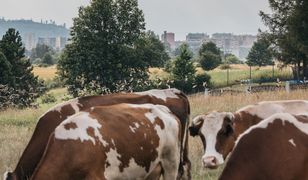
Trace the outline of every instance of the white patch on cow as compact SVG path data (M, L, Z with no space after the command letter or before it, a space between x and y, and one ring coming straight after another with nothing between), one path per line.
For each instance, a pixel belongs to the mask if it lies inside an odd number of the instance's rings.
M135 130L138 129L131 126L129 126L130 130L134 133L135 133Z
M182 92L177 89L173 88L171 89L161 90L155 89L147 91L141 92L135 92L135 94L142 95L146 95L153 96L159 99L161 99L165 101L168 99L166 98L179 98L177 94L176 96L176 93L179 94Z
M129 126L130 130L134 133L136 132L136 128L137 129L140 127L138 123L134 122L136 123L132 123L134 124L134 128L133 126Z
M211 113L207 115L203 115L196 117L193 121L193 123L197 123L198 118L202 118L204 121L202 126L200 130L201 133L204 137L206 142L206 146L205 153L202 158L205 159L208 157L215 157L217 161L217 165L223 164L224 163L224 159L222 154L217 152L216 147L215 149L216 144L217 138L216 138L219 131L222 127L225 116L229 115L231 113L223 112L211 112Z
M156 124L154 128L159 136L159 145L156 150L160 153L157 162L151 162L151 169L157 166L157 164L160 160L162 163L162 165L166 173L166 179L175 179L173 171L177 172L178 168L174 168L179 164L180 156L180 141L178 137L180 129L180 121L176 117L176 116L172 114L168 107L162 105L144 104L134 105L136 104L129 104L129 106L135 108L147 109L150 111L145 113L145 117L153 124L158 117L162 121L164 125L164 130L158 125ZM164 157L164 153L167 148L172 152L168 158ZM177 164L174 166L169 166L173 163ZM154 143L151 139L150 142L152 144ZM148 135L144 134L145 138Z
M288 113L278 113L271 116L257 124L253 126L252 126L239 136L239 137L236 142L236 145L240 140L242 138L248 134L252 131L256 129L261 129L259 128L265 129L269 126L267 125L274 123L274 121L282 121L283 125L285 125L285 122L288 122L292 124L298 129L302 132L308 135L308 123L303 123L297 120L292 114Z
M79 104L79 100L80 99L77 98L73 99L58 105L52 109L55 111L61 112L61 111L63 107L63 106L70 105L72 105L70 106L74 109L75 113L79 112L79 107L77 106L81 104Z
M296 144L295 144L293 139L289 139L289 143L293 145L295 148L296 146Z
M98 138L101 143L104 145L102 146L106 146L109 144L105 141L104 141L102 136L99 130L102 126L97 120L90 117L88 112L82 112L77 114L70 117L61 123L55 130L55 137L56 139L67 140L78 140L78 138L81 142L86 141L91 141L94 145L96 144L95 139L95 138L89 135L87 131L88 128L92 128L94 131L94 136ZM65 129L65 124L75 123L77 127L73 129Z
M119 160L121 157L120 153L119 155L116 149L109 149L111 150L107 153L106 154L107 158L106 162L109 162L110 166L106 167L104 174L104 175L106 178L107 179L119 179L119 177L122 179L134 179L137 177L141 178L146 176L147 173L144 168L138 165L133 158L131 158L129 163L128 167L124 168L122 173L119 168L122 162Z
M111 139L111 141L113 145L114 147L115 145L114 139Z
M139 128L140 126L136 121L134 124L136 128Z
M238 112L244 111L252 115L255 115L263 119L267 118L272 115L276 113L287 113L296 114L307 113L308 111L308 101L300 100L288 100L284 101L264 101L254 105L249 105L242 108L235 112L240 113Z
M3 180L7 180L8 178L8 174L11 172L7 171L6 171L3 176Z

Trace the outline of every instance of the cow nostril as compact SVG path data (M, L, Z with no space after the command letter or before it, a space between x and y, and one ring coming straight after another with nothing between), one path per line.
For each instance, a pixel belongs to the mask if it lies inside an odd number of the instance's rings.
M218 163L217 162L216 158L214 157L213 157L211 162L214 164Z
M210 168L218 166L217 165L217 160L214 156L211 156L203 158L203 164L204 166Z

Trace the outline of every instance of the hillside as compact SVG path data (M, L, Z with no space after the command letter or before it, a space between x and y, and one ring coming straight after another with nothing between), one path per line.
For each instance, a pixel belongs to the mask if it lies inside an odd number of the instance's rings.
M10 20L0 19L0 36L2 37L6 31L10 28L14 28L18 30L23 38L25 35L30 33L34 34L36 38L41 37L69 37L69 30L63 25L58 25L54 23L56 22L35 22L31 20Z

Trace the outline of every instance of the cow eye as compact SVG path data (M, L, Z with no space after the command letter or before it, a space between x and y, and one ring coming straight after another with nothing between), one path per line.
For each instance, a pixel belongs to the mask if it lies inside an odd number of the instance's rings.
M228 136L232 134L233 132L233 127L232 129L231 125L227 125L222 129L221 129L220 133L225 136Z

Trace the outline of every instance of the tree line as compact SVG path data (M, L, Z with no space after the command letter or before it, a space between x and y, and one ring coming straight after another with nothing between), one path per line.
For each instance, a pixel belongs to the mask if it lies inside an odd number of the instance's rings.
M122 91L140 91L155 88L162 88L175 87L187 93L198 91L211 86L210 76L205 73L201 74L196 74L196 67L200 65L206 72L223 64L222 68L230 68L228 64L241 63L234 55L224 55L214 43L210 42L201 45L196 62L187 44L182 44L176 51L177 57L170 60L164 46L153 32L145 30L145 22L142 10L138 9L138 0L92 0L90 5L79 9L78 17L73 19L73 26L70 32L71 37L70 42L57 59L58 75L67 87L70 94L74 96L81 96L91 94L104 94ZM273 14L260 13L263 20L270 30L265 32L260 32L259 39L254 44L248 56L247 64L261 66L271 64L273 57L287 64L296 64L300 72L299 76L304 77L307 73L307 33L306 29L307 17L307 3L299 0L291 1L269 0ZM0 42L1 84L0 92L3 103L13 97L24 97L24 106L31 104L43 91L43 84L33 75L30 60L24 56L25 51L18 31L9 29ZM39 59L49 63L53 52L44 46L37 46L32 52L32 62ZM163 67L170 75L169 79L150 79L148 69L152 67ZM1 89L13 89L11 94L6 90Z

